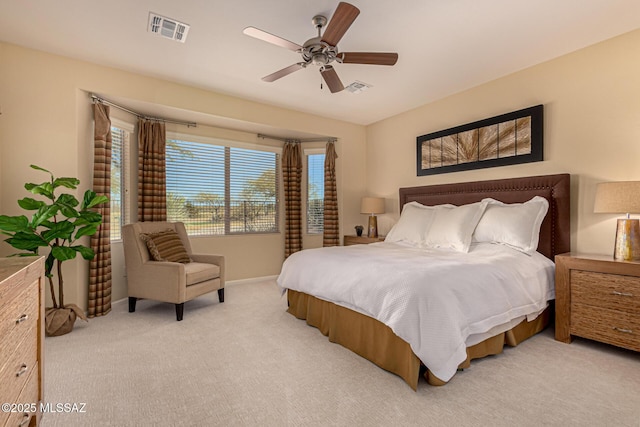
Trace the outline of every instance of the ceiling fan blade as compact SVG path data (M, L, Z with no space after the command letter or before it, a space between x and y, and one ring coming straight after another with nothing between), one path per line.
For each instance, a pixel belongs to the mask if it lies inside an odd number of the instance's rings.
M342 63L365 64L376 65L386 65L391 66L396 64L398 57L398 53L381 53L359 52L344 52L337 55L338 59L340 59Z
M344 87L334 68L330 65L326 65L320 71L323 78L332 93L341 92L344 88Z
M277 36L251 26L250 27L246 27L243 31L244 34L267 42L296 52L302 50L302 46Z
M263 81L268 82L272 82L290 74L300 69L305 68L306 64L304 63L297 63L280 70L273 73L262 78Z
M346 2L340 2L333 15L322 37L322 41L332 46L336 46L346 32L359 14L360 10L356 7Z

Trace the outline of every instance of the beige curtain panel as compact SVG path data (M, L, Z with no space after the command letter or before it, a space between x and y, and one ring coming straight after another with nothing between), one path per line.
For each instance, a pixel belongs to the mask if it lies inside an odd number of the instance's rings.
M138 221L166 221L166 163L165 159L166 137L165 123L144 119L140 119L138 123L139 127L138 134Z
M335 145L332 141L327 143L324 168L324 206L323 217L324 221L323 234L323 246L340 246L338 202L335 164L337 156L335 149Z
M90 262L88 304L88 317L107 315L111 310L111 278L110 213L110 203L104 203L95 209L102 215L102 223L97 232L91 237L90 245L96 255ZM93 191L98 195L103 195L110 198L111 184L111 123L109 115L109 107L99 103L93 103L94 117L94 140Z
M292 254L302 249L302 229L301 198L302 158L301 147L299 141L286 141L283 148L282 165L284 188L285 214L285 258Z

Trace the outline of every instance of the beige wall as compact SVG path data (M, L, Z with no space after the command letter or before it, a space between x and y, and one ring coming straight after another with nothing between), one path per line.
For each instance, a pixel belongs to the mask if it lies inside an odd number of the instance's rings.
M90 186L92 173L92 117L88 93L94 92L106 97L124 98L234 119L243 122L263 124L274 128L314 134L336 136L338 156L337 169L340 208L343 227L352 228L361 218L353 207L365 190L365 127L243 100L182 85L99 66L8 44L0 43L0 205L2 214L17 215L22 213L15 201L27 195L23 187L25 182L43 182L47 177L29 169L29 164L36 164L51 170L57 175L80 177L82 187L78 195ZM192 239L194 250L210 253L221 253L226 256L229 280L274 275L279 273L283 257L283 234L270 235L213 237ZM86 308L88 263L78 260L65 263L66 299ZM113 300L126 297L126 282L121 244L113 244ZM264 142L252 134L204 127L197 130L214 136L258 143ZM304 236L305 247L321 246L321 239L315 236ZM0 255L6 255L14 251L6 244L0 242Z
M43 177L28 167L31 162L51 169L57 174L80 177L84 191L91 181L92 127L88 92L152 103L296 131L337 136L339 200L343 233L352 233L354 225L364 223L367 219L359 213L359 198L366 194L384 196L387 200L387 212L378 219L381 232L386 233L398 217L398 187L566 172L572 173L572 245L574 250L607 254L612 251L615 215L592 214L595 183L609 180L640 180L640 57L636 54L640 41L640 30L502 78L366 127L269 106L181 85L0 43L0 209L3 214L15 215L21 213L15 201L24 196L23 184L28 181L41 181ZM423 177L415 176L416 136L538 104L545 105L545 162ZM282 260L283 236L279 235L235 236L192 239L194 250L226 254L230 280L278 274ZM68 300L86 306L87 263L76 261L65 264ZM127 296L121 245L115 244L113 254L114 300ZM252 140L253 135L210 128L206 131L218 136ZM305 236L305 247L319 246L322 241L315 236ZM12 249L2 242L0 256L10 253Z
M392 212L379 218L381 231L385 233L398 217L398 187L558 173L572 173L572 251L612 254L616 215L593 214L595 184L602 181L640 180L640 57L637 53L640 45L640 30L627 34L519 72L374 124L367 127L367 192L387 197L387 209ZM420 177L416 177L416 137L421 135L528 107L544 103L544 162Z

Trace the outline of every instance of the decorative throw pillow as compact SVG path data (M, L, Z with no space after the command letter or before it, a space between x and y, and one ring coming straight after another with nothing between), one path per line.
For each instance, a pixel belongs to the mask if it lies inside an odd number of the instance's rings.
M488 204L486 209L476 228L474 235L474 240L480 242L486 242L506 245L520 251L530 255L537 250L540 228L549 206L547 198L536 196L524 203L507 204L493 199L484 199Z
M448 207L446 206L440 206L436 211L433 220L426 236L425 243L427 247L451 249L462 252L468 252L471 242L473 233L488 203L483 201L465 205Z
M159 232L142 234L140 236L143 241L145 241L151 257L155 261L165 261L185 263L192 262L178 234L172 229L168 229Z
M402 211L400 218L387 235L385 239L386 242L405 242L417 246L422 245L432 221L437 207L423 205L417 202L409 202L404 205ZM452 207L454 205L446 205Z

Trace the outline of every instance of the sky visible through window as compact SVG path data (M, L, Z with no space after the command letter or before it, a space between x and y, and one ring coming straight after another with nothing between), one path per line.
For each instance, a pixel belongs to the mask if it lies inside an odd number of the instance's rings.
M167 146L167 192L176 193L188 198L203 193L217 195L224 198L225 190L225 147L184 141L170 140ZM230 160L231 164L230 173L230 187L231 197L235 198L240 196L244 188L243 184L248 180L257 178L273 168L274 153L268 152L236 148L231 147L230 152ZM186 189L183 184L183 178L188 178L190 188ZM192 179L195 173L198 179Z
M167 215L170 220L185 222L189 234L221 234L271 232L278 232L278 200L277 181L278 155L273 152L177 140L167 140L166 157L166 173Z

